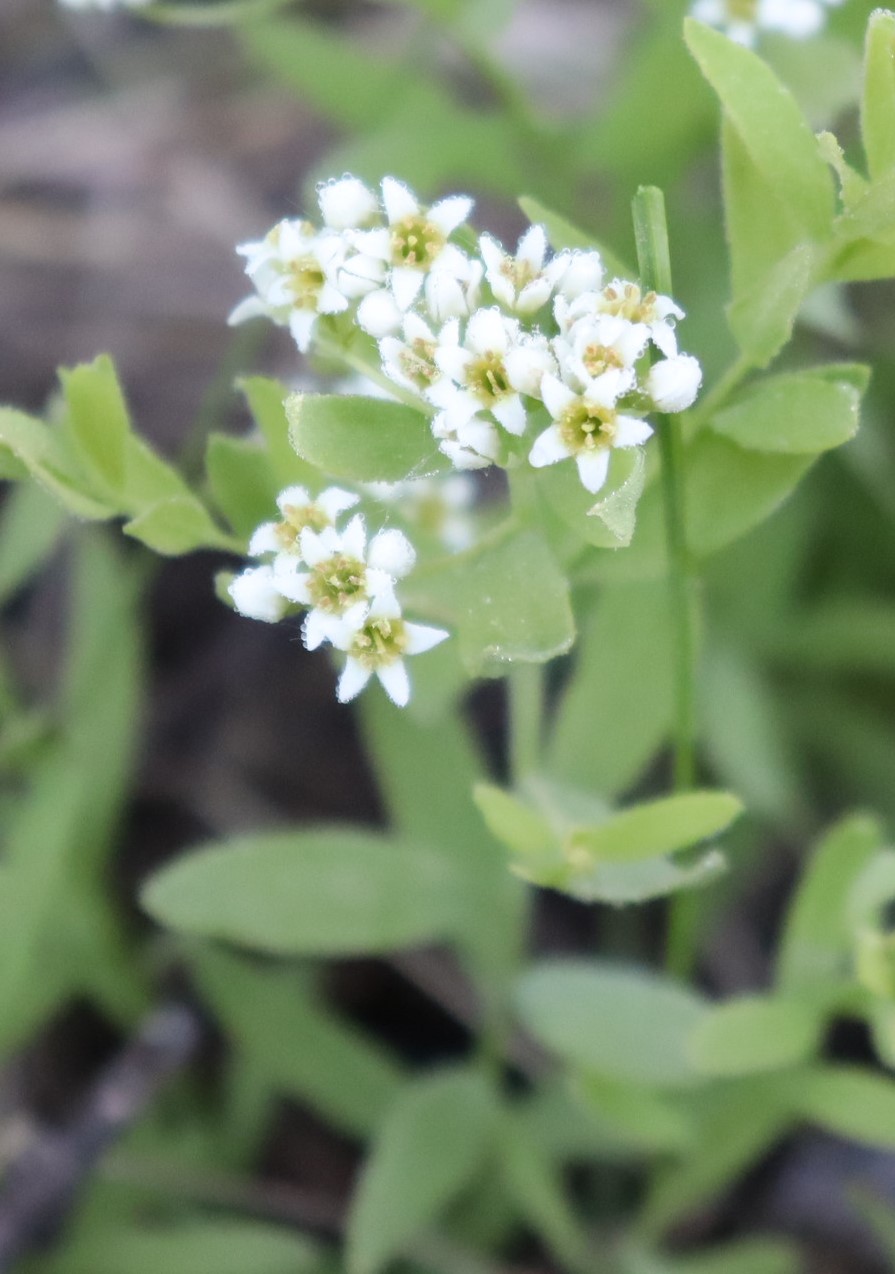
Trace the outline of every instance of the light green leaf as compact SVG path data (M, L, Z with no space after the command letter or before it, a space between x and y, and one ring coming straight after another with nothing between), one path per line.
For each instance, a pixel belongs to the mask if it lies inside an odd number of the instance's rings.
M753 366L762 368L768 365L791 337L796 318L803 302L814 283L817 263L817 251L809 244L802 243L795 247L764 276L736 298L729 308L728 317L731 330L745 356Z
M529 804L513 794L491 784L480 782L473 787L474 799L490 832L510 850L522 856L535 858L549 853L556 843L556 836L549 822Z
M245 946L283 954L343 955L388 950L442 937L457 926L458 899L455 878L444 858L421 846L349 828L330 827L247 837L197 850L155 874L142 894L147 911L170 927L189 933L223 939Z
M855 1066L824 1066L803 1073L793 1091L795 1110L804 1118L837 1135L858 1141L863 1144L889 1150L895 1149L895 1082Z
M845 974L850 953L850 933L846 916L846 899L857 877L883 843L882 828L873 818L856 814L834 826L816 848L788 913L778 954L777 984L786 994L796 994L824 984Z
M522 1119L511 1116L503 1119L500 1130L500 1148L501 1164L507 1188L527 1225L542 1238L564 1268L580 1269L585 1263L588 1244L585 1234L569 1204L562 1176L557 1168L532 1137Z
M782 1069L804 1061L817 1049L822 1022L813 1008L798 1001L752 995L731 1000L714 1008L696 1028L689 1040L690 1052L697 1070L702 1074L719 1077L745 1075L759 1071Z
M551 773L570 783L611 796L628 787L660 748L670 724L672 709L672 670L668 643L664 640L668 622L668 593L664 579L661 583L623 584L605 587L575 646L574 670L557 706L548 754Z
M737 131L754 164L784 203L793 209L805 238L824 238L830 231L835 205L832 176L818 153L813 133L792 96L765 63L751 51L690 18L685 23L685 39L700 68L719 97L726 116Z
M439 565L418 568L403 588L406 599L430 619L456 627L461 658L472 675L502 675L511 662L543 663L570 649L575 633L567 581L543 538L533 530L516 531L507 526L474 548L445 560Z
M175 556L187 553L199 548L211 547L238 550L239 544L228 537L217 527L204 505L193 494L170 497L150 506L124 525L123 531L160 554Z
M780 1239L755 1238L728 1243L689 1255L670 1257L659 1256L652 1252L643 1251L638 1247L626 1254L625 1274L801 1274L803 1267L801 1252L796 1244Z
M0 516L0 603L5 602L38 571L51 553L63 532L66 521L65 514L56 502L35 482L24 482L11 489L6 496Z
M656 1091L647 1085L585 1072L574 1075L572 1087L574 1093L591 1116L607 1127L610 1135L618 1138L633 1151L644 1153L679 1151L685 1148L692 1139L691 1121L675 1095Z
M494 1131L497 1110L493 1096L481 1075L460 1069L437 1072L418 1081L400 1096L387 1117L358 1185L348 1222L347 1255L348 1274L373 1274L400 1252L405 1244L437 1218L471 1179L487 1153Z
M114 493L120 493L124 489L126 444L130 429L129 415L113 362L108 355L100 355L91 364L83 364L71 369L60 369L59 373L68 410L65 425L79 452L104 485Z
M241 377L237 384L245 396L252 415L266 444L278 491L293 483L314 484L320 479L316 469L299 458L290 442L285 403L290 391L284 384L274 379L260 376Z
M629 862L675 852L723 831L742 811L742 805L737 797L725 792L699 791L682 793L634 806L614 815L601 825L577 828L569 834L569 844L572 852L584 854L597 862Z
M212 498L238 535L247 537L264 521L277 518L276 505L277 486L274 479L268 454L255 442L212 433L208 439L206 454L206 470Z
M809 40L797 40L777 32L763 31L761 45L762 56L795 97L813 130L827 126L858 101L861 88L861 60L853 42L833 34L817 33Z
M627 547L635 530L637 505L644 488L646 468L642 448L614 449L611 457L608 481L597 501L582 485L575 465L562 463L544 468L536 473L536 485L554 513L583 540L599 547L614 548Z
M529 196L523 196L518 199L519 206L532 224L540 224L544 226L551 246L556 253L564 249L596 250L600 253L608 276L635 279L638 275L634 268L621 260L618 256L587 231L574 225L560 214L548 208L538 200Z
M864 83L861 110L861 132L870 176L875 181L890 174L895 168L895 14L885 9L876 9L869 17L865 44Z
M836 379L835 368L769 377L762 380L710 421L712 430L743 447L760 451L811 454L841 445L854 435L858 427L861 392L849 378Z
M201 988L234 1048L274 1092L308 1102L327 1122L353 1136L368 1136L378 1125L405 1082L399 1066L382 1049L362 1033L327 1010L306 979L279 969L247 962L228 953L204 945L191 952L190 962Z
M90 519L106 519L114 514L115 508L103 495L97 492L92 481L65 452L57 430L52 430L40 420L11 408L0 408L0 440L27 469L29 473L69 511L78 517Z
M334 477L354 481L397 481L446 469L448 463L439 453L426 415L404 404L381 399L346 395L294 394L285 402L292 444L300 457Z
M628 863L602 863L594 869L586 869L574 874L563 884L563 891L583 902L601 902L615 906L639 903L666 896L684 889L704 887L716 881L728 868L724 856L716 850L710 850L691 861L679 862L663 857Z
M698 1079L688 1052L688 1039L709 1010L707 1003L685 987L651 972L603 963L570 960L541 963L524 975L517 986L516 1003L523 1022L545 1044L566 1061L605 1076L651 1085L657 1088L687 1086Z

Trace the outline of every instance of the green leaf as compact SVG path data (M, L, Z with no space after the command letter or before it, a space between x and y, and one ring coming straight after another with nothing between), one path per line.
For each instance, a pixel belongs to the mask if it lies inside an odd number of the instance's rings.
M825 1066L803 1073L794 1089L794 1107L798 1114L837 1135L858 1141L863 1144L889 1150L895 1149L895 1082L854 1066Z
M685 987L654 973L592 961L554 961L537 965L518 982L516 998L517 1008L526 1026L562 1059L602 1075L661 1088L687 1086L698 1079L688 1052L688 1039L709 1010L707 1003Z
M206 469L212 499L238 535L247 537L263 522L277 517L275 501L278 489L273 476L269 457L264 450L253 441L234 438L219 434L210 434L206 450Z
M556 841L556 836L549 822L526 802L513 794L491 784L481 782L475 784L473 791L474 799L490 832L509 849L523 857L536 857L550 852Z
M321 1251L311 1240L280 1227L256 1222L217 1217L213 1219L185 1219L170 1225L97 1224L76 1234L51 1261L52 1274L157 1274L161 1269L167 1274L243 1274L249 1269L255 1274L303 1274L324 1269Z
M104 496L97 492L90 478L64 450L58 431L49 429L42 421L11 408L0 408L0 440L27 469L29 473L69 511L78 517L90 519L104 519L114 515L115 509Z
M628 787L660 748L670 725L672 710L672 673L669 647L665 637L668 620L668 596L665 581L658 583L609 585L603 589L575 647L573 673L558 703L548 755L550 772L569 783L611 796Z
M529 196L523 196L518 199L519 207L532 224L544 225L550 245L556 253L564 249L597 250L602 258L608 276L635 279L638 273L633 267L624 262L610 249L596 239L592 234L574 225L560 214L550 209L536 199Z
M610 1139L617 1138L634 1152L647 1153L679 1151L686 1147L692 1139L691 1122L674 1095L656 1092L650 1086L584 1072L573 1077L572 1090L590 1116L603 1125Z
M803 243L795 247L764 276L736 298L729 308L728 317L731 330L744 356L752 366L762 368L768 365L791 337L797 315L815 280L817 253L811 245Z
M155 874L142 894L148 912L171 927L189 933L218 938L261 950L284 954L341 955L388 950L444 936L456 927L458 903L455 878L444 858L420 846L349 828L324 828L247 837L197 850Z
M123 490L125 482L126 441L130 433L129 415L113 362L108 355L101 355L89 364L83 364L71 369L61 369L59 373L68 410L65 424L81 455L107 488L116 494Z
M292 394L286 402L291 441L299 456L335 478L366 482L379 481L393 482L446 469L448 463L439 453L426 415L404 404L381 399L346 395L328 395Z
M817 33L809 40L797 40L775 32L762 32L761 55L795 97L813 130L821 129L837 119L847 109L853 109L861 92L861 61L853 41L834 34Z
M801 1274L803 1263L800 1250L796 1244L785 1240L756 1238L732 1242L696 1253L672 1258L659 1257L654 1252L641 1252L639 1248L631 1253L630 1263L625 1267L626 1274Z
M776 981L780 989L787 994L803 993L845 974L850 954L850 933L846 916L846 900L858 876L884 842L882 828L873 818L856 814L835 825L817 845L788 913L778 954Z
M496 1108L492 1094L481 1075L460 1069L433 1073L404 1090L389 1114L361 1176L349 1218L347 1240L347 1265L349 1274L373 1274L399 1253L411 1239L435 1220L470 1180L482 1162L494 1132Z
M861 393L850 379L835 379L835 369L820 369L765 378L713 418L710 423L712 430L743 447L760 451L807 454L823 451L844 444L858 429Z
M864 81L861 109L861 132L870 176L874 181L886 176L895 169L895 14L885 9L877 9L870 15L865 43Z
M596 502L591 494L582 485L574 465L556 464L536 472L536 485L554 513L584 541L599 547L613 548L628 547L635 529L637 505L644 488L646 467L642 448L613 450L607 483Z
M722 832L742 811L742 805L737 797L725 792L699 791L679 794L634 806L615 815L601 825L575 829L569 836L570 847L576 853L584 853L596 861L629 862L674 852Z
M793 97L764 62L752 52L694 19L685 20L685 39L702 72L717 93L725 114L739 135L754 164L784 204L792 209L805 238L821 239L830 233L835 207L835 197L832 176L818 152L813 134Z
M307 1102L329 1123L350 1135L364 1137L374 1131L397 1096L404 1080L400 1069L387 1053L354 1027L328 1011L306 980L290 972L254 964L204 945L191 953L190 961L200 987L237 1052L274 1092Z
M635 862L619 863L601 863L594 869L584 869L568 878L562 886L563 891L583 902L601 902L615 906L639 903L666 896L684 889L704 887L714 882L728 869L724 855L713 849L686 863L662 857Z
M53 550L64 530L66 521L65 515L56 502L36 483L24 482L7 493L0 516L0 603L5 602L36 574Z
M290 441L285 404L290 391L283 383L267 377L251 376L238 379L237 384L245 396L252 415L265 442L278 491L292 484L315 484L320 479L317 470L299 458Z
M753 995L736 998L714 1008L697 1027L690 1039L690 1050L697 1070L705 1075L722 1077L744 1075L759 1071L782 1069L805 1061L817 1049L822 1021L811 1006L792 1000Z
M226 536L216 525L204 505L193 494L170 497L150 506L124 525L123 531L162 555L178 556L205 547L238 550L239 545Z
M542 1238L564 1268L581 1268L586 1261L587 1239L569 1204L561 1174L530 1134L524 1121L517 1117L506 1117L501 1125L500 1134L501 1166L507 1189L521 1212L524 1222Z
M428 618L456 627L461 657L471 675L502 675L511 662L543 663L568 650L574 642L575 631L567 581L543 538L533 530L515 531L508 525L472 549L443 560L442 564L418 568L403 590L409 604L418 607Z

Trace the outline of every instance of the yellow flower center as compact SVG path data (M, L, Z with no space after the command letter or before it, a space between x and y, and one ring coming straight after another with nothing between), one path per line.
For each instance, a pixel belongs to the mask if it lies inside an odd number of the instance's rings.
M284 550L290 552L297 552L301 531L307 527L318 532L331 525L331 521L319 506L312 504L300 506L285 505L283 510L284 518L275 528L276 537Z
M342 615L351 605L363 598L366 592L366 567L360 560L339 554L318 564L311 574L308 585L312 605L325 612Z
M616 429L616 410L611 407L597 407L579 398L575 403L571 404L559 421L560 434L564 443L573 454L594 451L611 446L614 440Z
M289 284L297 309L315 309L319 295L325 283L325 276L319 261L313 255L309 254L291 261L288 270Z
M513 392L512 387L509 383L503 357L498 353L491 351L472 361L467 368L466 379L470 389L483 403L489 403Z
M590 376L596 377L611 369L620 369L624 367L624 362L618 351L611 347L592 342L583 352L582 361Z
M403 349L398 360L403 374L419 389L425 389L437 379L439 371L434 361L436 342L418 338Z
M656 309L657 295L652 291L642 295L638 284L627 283L620 289L611 285L604 290L602 312L623 318L631 322L640 322L648 324L655 321L657 317Z
M393 264L397 266L413 266L426 268L435 260L445 246L446 240L442 232L432 223L419 214L411 214L394 224L391 229Z
M350 654L367 669L375 669L395 662L402 657L406 650L408 640L405 622L400 618L391 618L378 617L369 619L355 636Z

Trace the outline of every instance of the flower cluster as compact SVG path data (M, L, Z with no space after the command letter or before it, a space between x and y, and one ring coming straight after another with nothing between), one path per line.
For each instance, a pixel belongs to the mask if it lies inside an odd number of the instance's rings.
M402 395L414 395L429 414L439 448L459 470L528 462L536 468L573 458L585 489L596 494L606 482L612 449L641 446L654 431L645 418L651 411L677 412L693 403L702 377L698 360L678 353L674 324L684 313L671 298L644 291L628 279L606 280L599 252L569 250L550 255L544 227L535 224L523 235L513 255L489 235L464 234L468 252L454 240L472 209L472 200L456 195L425 208L403 183L385 177L378 195L354 177L346 176L320 187L321 228L303 220L282 222L262 241L241 247L256 293L236 307L230 322L261 314L291 329L301 351L311 348L325 319L338 334L338 315L377 343L380 370Z
M754 45L761 31L778 32L795 39L806 39L817 33L825 24L828 8L838 5L843 0L696 0L691 10L694 17L720 29L734 41L749 46Z
M239 613L266 622L277 622L297 607L305 610L302 631L304 644L310 651L326 643L347 656L336 692L341 703L354 699L375 673L393 702L402 707L409 701L410 685L403 657L427 651L449 636L444 630L406 622L396 595L396 583L412 569L416 552L400 530L386 528L368 540L363 515L356 513L340 528L340 520L360 501L358 495L332 486L315 498L303 487L293 486L280 493L277 502L281 520L261 524L250 539L248 553L261 563L244 569L229 585L230 596Z

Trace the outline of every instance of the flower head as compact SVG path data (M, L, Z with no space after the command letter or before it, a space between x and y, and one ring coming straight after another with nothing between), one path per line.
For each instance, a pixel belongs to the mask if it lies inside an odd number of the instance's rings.
M375 597L355 630L344 634L333 644L348 655L337 688L339 702L348 702L360 693L374 674L397 706L406 706L410 696L410 682L404 662L404 656L425 653L450 635L444 630L405 621L393 593L387 592Z

